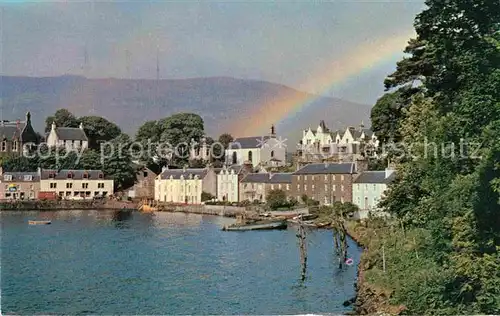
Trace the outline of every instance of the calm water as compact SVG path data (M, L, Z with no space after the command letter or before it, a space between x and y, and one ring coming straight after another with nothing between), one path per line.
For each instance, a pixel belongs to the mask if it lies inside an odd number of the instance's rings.
M135 213L128 216L120 216L113 212L79 211L62 212L1 212L1 309L3 313L46 314L256 314L341 313L349 309L342 306L342 302L354 296L354 286L360 251L350 240L349 254L356 264L338 271L334 262L331 231L316 231L308 232L308 277L304 284L300 282L299 255L295 230L255 232L222 232L219 227L232 221L230 219L208 216L165 213L155 215ZM30 226L27 222L31 219L52 219L52 225Z

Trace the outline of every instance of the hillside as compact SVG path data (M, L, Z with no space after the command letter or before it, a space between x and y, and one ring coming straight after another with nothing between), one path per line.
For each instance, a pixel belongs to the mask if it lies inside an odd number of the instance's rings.
M47 77L43 78L1 76L0 81L0 93L2 100L4 119L13 120L23 117L26 111L31 111L35 126L38 130L42 130L45 118L60 108L67 108L78 116L97 114L117 123L126 132L133 135L138 127L145 121L164 117L177 112L192 112L203 116L208 134L216 136L226 131L234 120L241 121L243 125L250 117L251 110L273 97L287 95L299 96L304 95L307 99L307 94L282 85L267 82L220 77L171 80L136 80L114 79L92 79L76 76ZM334 127L349 124L357 124L363 119L367 123L370 106L350 102L335 98L319 97L306 108L284 122L276 122L279 128L278 132L294 142L301 136L300 130L312 125L316 126L321 118ZM237 136L237 130L232 132Z

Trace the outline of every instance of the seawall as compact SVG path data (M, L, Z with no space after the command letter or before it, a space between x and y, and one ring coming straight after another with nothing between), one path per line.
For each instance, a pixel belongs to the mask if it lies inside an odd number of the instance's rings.
M0 202L0 211L16 211L51 210L112 210L135 209L136 205L130 202L114 201L83 200L82 200L33 200L29 201L6 201Z

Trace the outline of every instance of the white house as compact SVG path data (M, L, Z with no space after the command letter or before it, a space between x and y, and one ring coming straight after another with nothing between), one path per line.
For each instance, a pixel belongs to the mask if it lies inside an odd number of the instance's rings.
M376 216L388 216L388 214L381 212L378 208L378 204L383 198L386 190L389 183L393 181L395 174L394 170L390 169L386 169L385 171L366 171L360 174L353 182L353 203L357 205L360 209L359 214L355 214L357 218L362 219L367 218L369 214Z
M286 144L283 140L276 137L274 126L272 126L270 136L264 136L246 137L236 138L229 146L229 148L225 150L226 164L231 165L241 165L248 161L255 167L259 165L264 166L270 165L273 166L282 166L286 164Z
M63 170L59 171L55 170L48 170L44 169L40 171L40 192L56 192L61 198L74 200L81 199L91 199L100 196L104 197L113 194L114 190L114 180L106 178L101 170Z
M47 137L47 145L50 147L64 147L67 151L74 150L83 150L88 148L88 139L82 123L78 128L60 127L55 126L57 125L53 121L51 129Z
M229 167L225 166L218 172L217 177L217 199L220 201L239 202L239 184L242 178L253 171L251 163L244 165L234 165Z
M193 204L201 204L202 200L202 193L205 192L211 194L212 196L216 196L217 184L216 174L212 167L208 166L205 168L193 168L173 169L163 168L162 173L155 178L155 200L162 202Z

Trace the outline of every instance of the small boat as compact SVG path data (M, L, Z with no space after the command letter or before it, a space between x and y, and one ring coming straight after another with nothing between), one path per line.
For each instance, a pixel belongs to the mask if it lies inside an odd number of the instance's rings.
M287 227L287 221L285 220L282 220L278 221L263 221L251 223L243 224L235 224L227 226L225 226L221 229L224 231L240 231L261 230L284 229L288 228Z
M31 220L27 223L30 225L46 225L51 224L51 221L49 220Z

